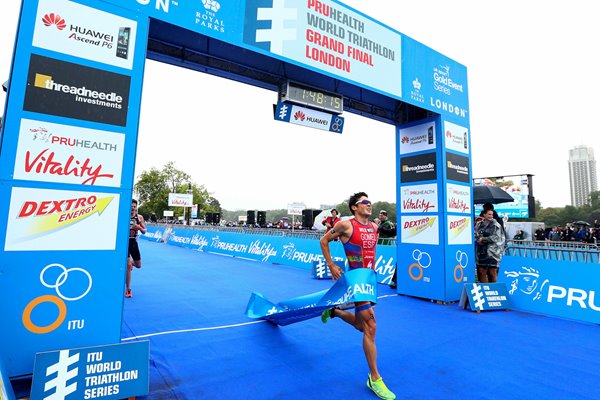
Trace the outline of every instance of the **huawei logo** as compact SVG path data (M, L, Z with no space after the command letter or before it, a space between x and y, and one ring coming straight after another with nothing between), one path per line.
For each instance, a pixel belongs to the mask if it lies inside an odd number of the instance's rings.
M43 22L45 26L49 26L56 25L56 29L62 30L66 27L66 23L64 19L60 17L60 15L53 13L49 13L51 14L46 14L42 19Z
M305 117L305 115L302 111L298 111L294 114L294 117L296 120L301 119L299 120L304 121Z
M452 132L449 130L446 131L446 136L447 138L451 138L452 136Z
M409 142L409 138L407 136L403 136L401 140L401 143L407 143Z

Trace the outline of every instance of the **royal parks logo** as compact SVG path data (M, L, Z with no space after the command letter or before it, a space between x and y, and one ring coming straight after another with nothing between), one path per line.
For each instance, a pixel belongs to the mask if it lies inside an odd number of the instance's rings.
M219 11L221 8L220 2L213 0L201 0L202 5L202 9L196 12L195 19L195 23L201 27L212 32L225 33L225 23L222 17L219 16Z
M31 55L23 110L114 125L125 126L127 120L130 83L131 77L33 54Z

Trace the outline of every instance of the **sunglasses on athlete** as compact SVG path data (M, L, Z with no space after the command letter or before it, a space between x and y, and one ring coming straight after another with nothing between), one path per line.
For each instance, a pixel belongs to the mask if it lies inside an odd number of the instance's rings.
M358 201L354 204L357 205L361 204L366 205L370 205L372 204L370 200L366 199L364 199L362 200Z

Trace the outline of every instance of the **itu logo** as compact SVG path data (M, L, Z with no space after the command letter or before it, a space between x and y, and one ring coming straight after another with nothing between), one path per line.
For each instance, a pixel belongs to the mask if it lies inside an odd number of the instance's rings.
M92 287L92 278L87 270L80 268L67 268L61 264L57 263L53 263L44 267L40 274L40 281L44 287L54 289L56 295L42 295L35 298L28 303L23 312L22 317L23 324L28 331L37 334L44 334L52 332L62 325L66 318L67 310L66 302L72 302L77 301L83 298L88 294ZM33 319L34 310L39 306L45 303L54 304L58 310L58 314L53 321L45 325L37 324L41 321L34 322ZM83 328L83 321L70 321L69 329L76 327L70 322L79 322L79 328Z
M467 253L459 250L456 254L456 259L458 263L454 268L453 275L455 282L459 283L463 281L464 275L464 271L468 264L468 257Z
M423 278L424 270L430 266L432 261L431 256L427 253L416 248L412 253L412 257L416 262L411 264L408 269L408 272L412 280L417 281L423 279L424 282L429 282L430 278L428 277ZM415 275L415 269L417 272Z
M481 310L483 310L483 307L485 303L484 294L482 290L481 285L477 284L474 284L472 289L471 292L473 295L474 304L474 308Z
M49 27L53 25L55 25L58 30L62 30L66 28L66 23L64 19L58 14L52 13L48 13L50 14L45 14L43 18L42 19L42 23L43 21L44 25Z
M294 7L285 7L285 0L260 1L256 0L250 0L246 2L246 21L244 35L244 42L279 55L284 55L284 43L289 41L293 42L297 40L297 30L293 25L298 19L298 9Z
M80 358L80 353L75 353L70 356L69 354L69 350L61 350L59 353L59 357L58 362L47 367L46 370L46 377L56 376L55 378L48 380L45 385L45 392L51 389L55 389L54 393L45 397L44 400L56 400L60 399L64 400L67 396L73 393L77 390L77 381L72 381L79 375L79 368L77 367L69 369L71 366L78 363ZM74 382L70 384L67 384L68 381Z

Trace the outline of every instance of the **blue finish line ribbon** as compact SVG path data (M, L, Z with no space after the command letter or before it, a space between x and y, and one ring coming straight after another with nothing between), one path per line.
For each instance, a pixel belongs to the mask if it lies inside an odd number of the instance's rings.
M248 303L245 314L250 318L263 319L275 324L284 326L319 316L326 309L352 302L367 301L377 303L377 277L374 270L362 268L346 272L330 289L282 301L276 304L271 302L259 293L253 292Z

